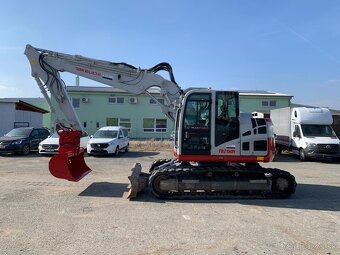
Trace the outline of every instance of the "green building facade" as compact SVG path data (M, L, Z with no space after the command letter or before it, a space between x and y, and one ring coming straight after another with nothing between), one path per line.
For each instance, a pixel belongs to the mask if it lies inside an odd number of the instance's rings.
M273 92L263 91L254 91L248 90L250 91L240 91L240 109L245 112L255 113L253 112L262 113L266 117L270 117L270 110L279 108L288 107L291 105L291 100L293 96L285 94Z
M121 90L103 87L67 87L67 91L72 99L73 105L84 128L90 135L103 126L115 126L120 125L129 128L131 138L137 139L151 139L149 138L162 139L169 138L173 129L173 122L162 113L159 105L151 97L146 94L134 95L125 92ZM156 89L148 91L159 100L163 100Z
M131 139L169 139L173 130L174 123L162 113L159 105L147 94L134 95L121 90L107 87L68 86L67 90L71 99L76 112L85 130L89 135L93 134L100 128L104 126L115 126L120 125L129 128ZM285 94L263 91L240 91L240 109L244 112L254 112L263 113L265 117L268 117L271 109L280 108L290 106L291 96ZM43 109L49 110L47 104L43 98L33 98L24 100ZM44 126L53 130L53 120L57 116L53 116L49 113L44 115ZM153 89L148 91L156 98L161 101L163 100L160 96L159 90ZM56 103L52 98L52 104ZM63 117L59 115L57 117L62 119Z

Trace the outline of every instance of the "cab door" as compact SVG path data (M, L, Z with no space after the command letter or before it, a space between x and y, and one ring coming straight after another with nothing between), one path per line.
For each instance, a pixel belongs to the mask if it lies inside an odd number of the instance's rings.
M220 91L216 91L215 112L214 120L215 122L214 142L213 155L225 155L236 156L240 155L240 131L239 108L239 96L237 92Z
M211 93L196 92L189 95L186 101L184 110L183 114L184 120L182 124L182 155L210 155L211 153Z

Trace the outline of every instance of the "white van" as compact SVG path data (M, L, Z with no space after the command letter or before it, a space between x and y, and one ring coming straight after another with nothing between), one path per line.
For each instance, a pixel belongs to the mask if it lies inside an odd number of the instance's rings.
M326 159L340 160L340 142L332 128L333 118L329 109L325 108L315 108L297 107L293 108L287 107L278 109L272 110L270 116L274 125L274 131L276 135L276 141L275 143L278 154L283 150L287 150L299 156L301 161L303 161L308 158L313 158L321 160Z
M129 133L127 128L120 126L107 126L101 128L93 135L87 144L87 151L88 155L105 155L109 154L118 156L120 151L124 151L127 152L129 148Z

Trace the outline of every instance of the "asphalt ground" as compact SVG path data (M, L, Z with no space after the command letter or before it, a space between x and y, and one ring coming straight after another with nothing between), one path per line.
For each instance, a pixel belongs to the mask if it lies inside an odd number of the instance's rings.
M131 202L125 198L128 187L127 177L134 162L141 162L143 169L148 169L153 160L173 156L168 152L136 152L132 151L116 157L85 157L86 163L94 170L80 182L75 183L57 179L50 175L48 168L49 157L33 153L28 156L0 155L0 254L144 254L288 254L340 254L340 163L301 162L293 156L287 155L278 156L274 162L264 165L290 171L296 178L298 184L296 193L290 199L244 199L168 201L155 199L149 191L144 192Z

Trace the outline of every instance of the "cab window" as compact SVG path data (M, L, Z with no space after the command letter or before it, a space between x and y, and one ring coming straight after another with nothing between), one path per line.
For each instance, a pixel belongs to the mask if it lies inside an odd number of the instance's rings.
M211 146L210 143L211 102L211 93L194 93L189 95L185 105L184 114L184 118L182 134L182 151L183 155L209 155Z
M123 138L123 136L124 138L123 133L121 129L119 132L119 138Z
M239 138L239 122L238 118L239 114L238 101L238 92L225 92L221 91L216 93L216 97L215 108L216 109L215 116L215 146L218 146L229 141Z

